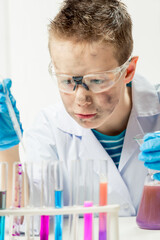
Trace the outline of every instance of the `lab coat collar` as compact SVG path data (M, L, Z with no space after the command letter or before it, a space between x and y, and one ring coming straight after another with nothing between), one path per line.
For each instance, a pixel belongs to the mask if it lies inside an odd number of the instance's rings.
M149 118L155 115L160 114L160 108L159 97L156 90L155 86L146 81L147 80L140 76L135 76L132 83L132 99L133 105L132 109L127 126L126 132L123 145L120 161L119 166L119 171L121 172L125 169L123 169L128 161L133 158L132 157L132 156L139 147L137 143L134 139L135 136L139 134L145 134L144 129L144 124L140 125L139 119L140 117ZM150 131L152 131L152 127L154 126L149 126L151 127Z
M154 115L156 115L160 113L160 106L159 99L155 86L150 83L145 79L142 77L138 75L136 75L132 83L132 99L133 105L132 109L127 126L126 132L123 145L120 161L119 166L119 171L121 172L129 160L132 159L132 156L139 147L137 143L134 139L135 136L139 134L144 134L143 128L145 127L141 125L139 121L139 117L149 118L150 117Z
M132 159L132 156L139 147L138 144L135 139L134 139L136 135L140 134L144 134L143 130L137 118L137 115L134 108L132 108L132 109L128 123L125 136L122 150L119 165L119 171L121 172L123 168L130 159Z

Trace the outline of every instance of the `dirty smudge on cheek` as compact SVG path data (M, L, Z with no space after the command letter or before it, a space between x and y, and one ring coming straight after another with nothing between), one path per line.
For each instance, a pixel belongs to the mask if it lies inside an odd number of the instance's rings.
M119 94L115 93L118 91L114 91L110 92L105 92L100 94L99 97L99 102L98 104L99 108L97 108L97 112L102 112L100 113L104 112L110 114L112 113L119 102Z

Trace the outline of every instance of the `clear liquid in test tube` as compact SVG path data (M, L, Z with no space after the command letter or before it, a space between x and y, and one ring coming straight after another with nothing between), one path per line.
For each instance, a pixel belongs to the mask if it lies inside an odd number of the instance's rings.
M80 184L81 178L80 171L81 167L80 164L80 160L73 160L71 161L70 176L70 206L75 207L79 205L80 205L80 196L79 198L80 192ZM78 240L79 238L79 234L78 225L79 215L77 214L70 214L69 217L69 240Z

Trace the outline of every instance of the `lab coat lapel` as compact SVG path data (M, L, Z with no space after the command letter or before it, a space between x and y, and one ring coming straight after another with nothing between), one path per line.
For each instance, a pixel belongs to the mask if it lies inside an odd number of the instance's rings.
M134 139L135 136L139 134L144 134L143 128L144 130L145 128L144 124L141 125L138 119L138 117L144 117L149 118L149 117L160 113L160 107L158 95L156 91L156 88L144 79L144 78L137 75L133 80L132 83L132 97L133 105L127 127L122 151L119 166L119 171L121 172L123 168L124 168L126 164L132 157L135 151L139 146L138 145ZM151 128L150 131L154 131ZM152 127L151 125L150 123L150 127Z
M108 193L115 192L119 192L120 195L128 202L132 205L132 203L129 192L126 185L121 176L113 161L99 142L94 135L91 130L85 130L85 134L83 134L82 141L83 141L82 144L84 146L80 154L80 158L82 159L86 158L95 160L95 164L94 166L96 170L99 166L99 161L97 160L108 160L108 178L109 184Z
M133 108L129 119L129 120L125 135L124 142L121 155L119 166L119 171L121 172L123 168L126 164L132 157L132 156L137 148L139 147L137 143L134 139L135 136L139 134L143 134L144 133L139 123L134 109Z

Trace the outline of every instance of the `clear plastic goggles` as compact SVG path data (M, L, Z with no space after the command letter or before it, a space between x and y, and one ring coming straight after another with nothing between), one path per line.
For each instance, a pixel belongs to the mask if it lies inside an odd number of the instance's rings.
M79 86L77 85L81 85L87 90L89 90L95 93L99 93L107 90L113 86L121 77L129 65L131 60L131 58L129 58L124 64L112 70L108 71L98 72L93 74L89 74L82 76L73 76L65 74L58 74L54 72L54 67L53 69L52 61L49 65L49 71L52 77L52 78L56 80L58 84L59 90L66 93L74 93L75 89Z

